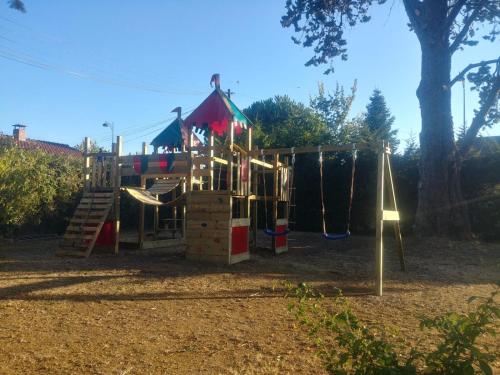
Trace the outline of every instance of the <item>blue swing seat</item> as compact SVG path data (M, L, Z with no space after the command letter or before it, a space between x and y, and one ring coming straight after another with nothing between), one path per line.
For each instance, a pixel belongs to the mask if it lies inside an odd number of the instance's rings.
M340 240L347 239L351 235L350 231L348 231L344 233L336 233L332 234L324 233L321 235L327 240Z
M283 231L277 232L270 229L265 229L264 232L265 234L273 237L277 237L286 235L290 232L290 228L289 230L288 228Z

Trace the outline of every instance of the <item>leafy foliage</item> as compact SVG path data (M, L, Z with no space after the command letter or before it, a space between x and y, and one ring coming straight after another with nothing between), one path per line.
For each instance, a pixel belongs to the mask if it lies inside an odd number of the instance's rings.
M96 141L92 140L90 140L90 147L89 152L93 153L102 152L109 152L109 150L107 150L99 145ZM75 146L76 149L83 153L85 149L85 142L83 139L83 141L76 145Z
M287 296L295 297L297 301L289 304L288 308L295 316L297 320L307 331L310 338L314 344L326 370L331 374L339 375L344 374L374 375L391 374L411 375L419 373L426 374L493 374L489 363L495 359L493 355L477 346L477 339L484 335L494 335L500 316L500 305L496 300L497 290L487 298L471 298L469 302L476 300L481 303L473 311L467 314L449 313L439 317L421 319L421 329L437 330L439 340L436 349L428 352L420 352L414 348L404 356L400 355L405 350L390 343L384 331L365 326L356 316L339 290L337 296L327 302L322 295L305 283L301 283L295 288L289 283ZM419 368L421 362L424 366L420 372Z
M300 38L292 37L294 43L303 45L305 47L313 47L315 54L311 59L306 62L306 66L317 66L330 62L329 68L324 72L328 74L334 71L331 61L334 57L339 57L343 60L347 60L347 42L344 36L344 28L352 27L359 23L367 23L370 19L368 11L372 3L384 4L386 0L361 0L337 2L320 0L286 0L286 7L287 13L281 18L282 27L289 27L293 26L296 33L303 36Z
M82 178L80 160L72 157L50 155L38 150L23 150L5 141L0 146L0 232L6 235L12 235L15 230L25 225L39 225L45 221L55 225L66 216L74 204L76 194L80 192Z
M326 125L322 120L312 109L294 101L287 96L277 96L273 98L253 103L251 106L244 110L245 113L254 124L254 135L255 143L260 147L286 147L306 145L311 145L323 143L328 134Z
M8 4L10 8L17 10L23 13L27 12L26 11L23 1L19 0L8 0Z

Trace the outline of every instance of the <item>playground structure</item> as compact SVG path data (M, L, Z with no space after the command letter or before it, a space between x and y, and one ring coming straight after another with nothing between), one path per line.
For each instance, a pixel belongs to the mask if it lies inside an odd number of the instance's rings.
M250 259L250 245L256 246L258 227L258 202L264 202L266 223L264 232L270 238L272 251L277 254L288 251L289 216L292 198L295 154L315 153L319 155L321 177L323 172L322 154L328 152L351 152L353 156L350 202L352 202L356 151L370 149L378 153L376 237L376 295L382 295L382 287L384 250L383 235L384 221L393 222L401 268L404 269L403 249L399 223L399 217L390 164L390 148L385 144L370 145L360 144L312 146L272 149L259 149L253 146L251 122L220 88L218 75L214 75L215 89L189 116L182 120L180 108L176 108L177 118L151 142L154 152L149 155L147 144L143 143L141 155L122 155L122 137L118 135L113 152L90 153L90 138L85 138L84 163L84 194L68 226L58 254L88 257L96 244L112 247L115 253L119 253L120 243L126 242L120 233L120 202L126 193L139 203L138 226L137 236L132 240L138 248L163 247L171 243L185 245L186 259L224 264L231 264ZM145 205L154 206L153 233L149 237L145 232ZM323 235L326 240L346 239L350 234L348 226L345 233L330 234L326 232L325 209L323 204ZM169 207L168 217L160 217L161 207ZM160 238L161 231L172 233L171 238ZM326 194L321 183L322 203ZM268 224L268 204L270 208L270 219Z

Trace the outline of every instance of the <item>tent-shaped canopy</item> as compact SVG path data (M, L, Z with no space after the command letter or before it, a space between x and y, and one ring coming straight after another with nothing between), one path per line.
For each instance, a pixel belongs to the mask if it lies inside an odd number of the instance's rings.
M227 131L229 123L232 121L236 134L240 134L242 130L252 125L251 121L245 116L227 96L221 89L217 88L183 121L187 126L192 125L199 128L209 130L220 136L221 136Z
M176 148L181 148L183 144L186 144L187 140L187 134L186 130L183 126L183 122L181 118L177 118L169 125L159 134L152 140L151 145L156 149L160 147L167 147L171 149Z

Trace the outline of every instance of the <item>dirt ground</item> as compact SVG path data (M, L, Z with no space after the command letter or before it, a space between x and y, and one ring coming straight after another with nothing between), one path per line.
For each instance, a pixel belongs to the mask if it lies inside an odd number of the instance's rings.
M401 273L393 245L389 240L386 252L385 294L382 298L373 296L374 239L366 237L354 237L346 241L324 242L319 234L292 233L289 252L275 257L261 248L249 261L231 266L215 266L188 261L181 255L160 250L126 251L117 256L96 253L87 260L54 257L57 241L27 241L3 244L0 250L0 374L287 374L322 374L323 370L304 332L296 326L293 318L288 312L283 283L287 280L293 282L307 281L327 295L337 287L343 289L353 307L366 323L389 329L398 327L399 335L408 337L408 345L428 345L431 339L428 332L421 333L418 328L418 316L432 316L449 310L464 311L468 308L466 301L472 295L487 296L494 288L494 283L499 280L500 245L410 239L406 241L407 273ZM500 344L490 339L491 350L500 353Z

